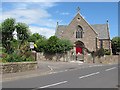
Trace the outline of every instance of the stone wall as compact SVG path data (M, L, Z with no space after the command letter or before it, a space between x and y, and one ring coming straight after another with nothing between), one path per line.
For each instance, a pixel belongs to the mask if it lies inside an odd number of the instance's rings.
M69 61L71 59L70 54L68 51L66 54L57 54L53 55L40 53L37 53L37 61L41 60L44 61L64 61L62 62L67 61Z
M105 55L104 57L98 58L95 59L96 63L98 63L109 64L112 63L118 63L118 59L120 56L120 55Z
M95 59L95 63L109 64L112 63L118 63L118 59L120 56L116 55L106 55L100 58L96 57L95 57L94 61ZM85 61L88 63L93 63L93 57L90 55L89 55L85 57Z
M47 61L45 60L50 61L76 61L76 55L72 55L72 53L70 52L65 53L67 54L63 54L49 55L43 55L43 53L37 53L37 60L38 60ZM120 57L120 56L116 55L105 55L105 56L100 58L96 57L95 57L94 61L96 62L94 63L101 63L105 64L114 63L118 63L118 57ZM83 58L83 56L82 57L84 60L85 63L93 63L93 56L92 58L91 54L88 54L86 53ZM78 58L78 62L80 60L79 56Z
M2 72L3 74L7 73L11 73L22 72L26 71L33 70L37 69L37 62L13 62L11 63L3 63L1 69L2 67Z

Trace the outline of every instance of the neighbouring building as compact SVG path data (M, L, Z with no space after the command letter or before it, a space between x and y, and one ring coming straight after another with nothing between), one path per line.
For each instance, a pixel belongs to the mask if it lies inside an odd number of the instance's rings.
M59 25L57 21L57 24L56 31L55 35L59 38L62 39L66 39L70 40L73 44L74 46L73 51L76 55L79 54L85 54L85 52L90 51L90 52L95 51L100 48L103 48L110 51L112 50L111 47L110 35L109 30L109 26L108 19L105 24L96 24L92 25L87 22L82 16L80 12L79 6L78 9L77 13L70 23L67 25ZM103 17L98 17L101 18Z

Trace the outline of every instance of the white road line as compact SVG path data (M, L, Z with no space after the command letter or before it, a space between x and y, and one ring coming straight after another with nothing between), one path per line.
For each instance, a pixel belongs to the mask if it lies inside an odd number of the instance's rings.
M48 65L48 67L52 72L53 68L52 67Z
M64 70L67 71L69 70Z
M98 74L99 73L101 72L97 72L95 73L90 74L83 76L79 77L79 79L81 79L87 77Z
M64 82L60 82L53 84L40 87L38 88L48 88L49 87L58 85L63 84L69 82L67 81L62 81Z
M115 67L111 68L104 70L107 71L117 68Z

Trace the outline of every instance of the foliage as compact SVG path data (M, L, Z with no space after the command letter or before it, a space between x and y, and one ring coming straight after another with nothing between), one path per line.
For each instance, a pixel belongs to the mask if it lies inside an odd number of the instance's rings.
M17 45L19 45L19 49L23 43L28 39L30 34L29 29L29 27L24 23L17 23L16 25L15 19L11 18L9 18L5 20L1 23L0 28L0 33L2 33L2 45L5 49L5 52L9 54L13 53L16 48ZM13 33L16 29L17 33L17 36L19 40L17 41L16 42L13 38Z
M57 44L57 52L61 53L71 50L73 46L72 45L70 41L68 40L63 40L61 38Z
M15 28L15 20L11 18L10 18L6 19L6 20L2 22L1 27L2 25L2 44L4 48L5 48L7 53L11 53L13 51L11 45L11 41L13 40L13 36L12 33L14 32Z
M118 51L119 54L120 50L120 37L114 37L112 40L112 51L114 55L116 55Z
M33 57L31 56L27 58L25 57L27 56L15 53L11 53L13 54L8 54L4 57L2 58L3 62L18 62L29 61L33 61Z
M35 47L35 50L38 52L44 52L45 50L46 45L47 47L47 40L44 38L40 38L42 39L38 39L36 42L36 46L38 47Z
M111 53L108 49L104 49L105 55L110 55Z
M15 25L16 28L18 40L21 41L19 48L20 48L20 47L24 42L26 40L29 38L29 33L30 35L28 26L24 23L17 23L16 27Z
M100 58L105 55L105 53L104 48L101 48L95 52L95 56L98 56Z
M57 49L56 46L58 42L59 39L55 36L52 36L47 40L47 44L44 51L45 51L45 53L53 54L57 52L56 49Z
M44 48L44 53L52 54L59 53L63 53L70 50L72 47L72 45L69 40L64 40L60 39L55 36L51 36L47 41L47 42Z
M34 59L32 53L29 48L28 45L27 41L25 44L21 46L20 50L15 50L12 54L2 53L2 61L5 62L17 62L30 61L34 61Z
M45 39L45 37L44 37L38 33L35 33L31 35L28 40L30 42L34 42L34 43L38 40L42 38Z

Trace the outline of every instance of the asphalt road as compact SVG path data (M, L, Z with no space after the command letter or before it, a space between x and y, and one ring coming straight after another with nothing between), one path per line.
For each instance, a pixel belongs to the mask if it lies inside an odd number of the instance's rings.
M49 75L34 77L30 78L22 79L11 81L3 82L2 84L3 88L34 88L29 90L38 90L42 88L117 88L118 84L118 65L116 64L113 65L97 66L92 67L90 66L86 68L67 68L66 70L53 72L48 74Z

